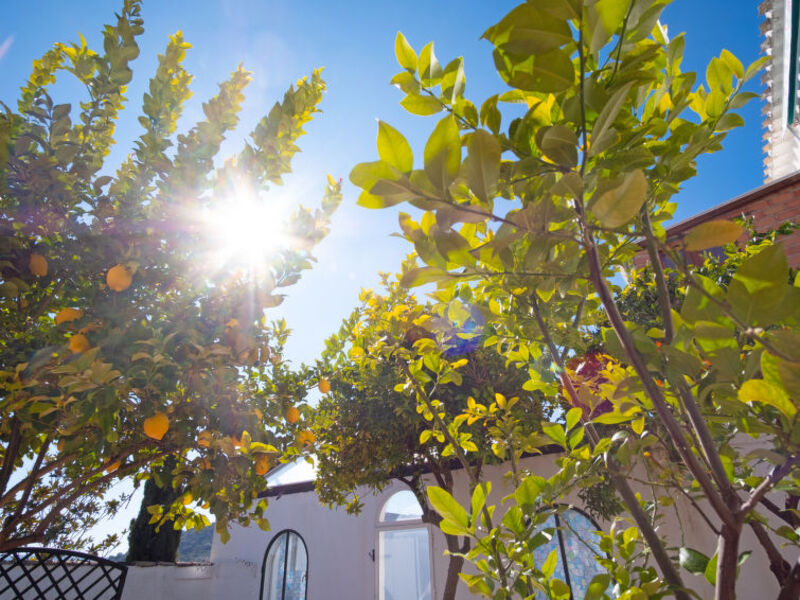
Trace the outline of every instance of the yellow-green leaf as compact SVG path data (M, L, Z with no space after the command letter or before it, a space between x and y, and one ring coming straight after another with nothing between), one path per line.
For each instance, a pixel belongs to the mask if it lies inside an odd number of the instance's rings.
M642 170L638 169L629 172L623 177L619 185L605 192L592 204L591 211L603 227L616 228L626 224L637 215L646 198L648 186L647 180Z
M762 379L752 379L745 382L740 389L738 393L738 397L740 401L750 404L755 402L772 406L777 409L788 418L793 418L797 412L797 409L782 389Z
M377 141L378 152L381 159L404 173L409 173L413 168L413 155L411 147L403 135L397 130L383 121L379 121Z
M743 227L739 224L732 221L718 220L703 223L691 230L684 238L685 246L686 250L693 251L698 251L724 245L735 241L741 236L744 231Z
M403 34L398 31L395 41L395 52L396 58L400 66L410 71L416 71L418 61L416 53Z

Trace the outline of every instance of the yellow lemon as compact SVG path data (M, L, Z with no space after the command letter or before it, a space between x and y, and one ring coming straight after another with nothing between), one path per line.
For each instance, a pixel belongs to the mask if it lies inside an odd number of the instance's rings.
M255 462L254 469L257 475L262 476L266 474L269 470L270 466L270 459L268 455L261 453L255 455L256 457Z
M56 324L58 325L66 322L70 322L78 319L82 317L83 313L81 310L73 308L64 308L56 314L55 319Z
M300 419L300 411L296 407L292 406L287 410L285 415L286 421L292 424L297 423Z
M40 254L35 252L30 255L28 267L32 274L38 277L42 277L46 275L48 271L48 264L46 258Z
M82 334L77 334L70 337L69 342L69 350L74 353L80 353L84 352L89 349L91 345L87 337Z
M319 382L318 387L319 391L323 394L326 394L330 392L331 386L330 388L330 383L326 378L322 378Z
M297 433L296 438L297 443L302 446L310 445L315 442L315 436L313 432L309 430L304 430Z
M118 264L107 271L106 282L110 289L116 292L120 292L126 290L132 284L132 275L126 266Z
M162 412L158 412L144 421L144 433L149 437L156 440L161 440L169 429L169 418Z

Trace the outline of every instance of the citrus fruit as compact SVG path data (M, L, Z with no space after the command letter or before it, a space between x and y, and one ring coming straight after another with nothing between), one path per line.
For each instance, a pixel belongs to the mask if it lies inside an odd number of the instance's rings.
M296 407L292 406L287 410L285 415L286 421L292 424L297 423L300 419L300 411Z
M156 440L161 440L169 429L169 420L166 414L162 412L158 412L146 419L143 426L145 435Z
M74 353L80 353L84 352L89 349L91 345L87 337L82 334L77 334L70 337L69 342L69 350Z
M323 394L326 394L330 392L330 383L326 378L322 378L319 382L318 387L319 391Z
M192 496L191 492L187 492L183 494L182 498L182 502L185 506L191 503L193 499L193 494Z
M257 475L263 476L269 471L270 465L270 459L268 455L261 453L256 455L254 469Z
M46 275L48 271L48 264L46 258L40 254L35 252L30 255L28 267L31 273L38 277L42 277Z
M315 442L315 436L313 432L309 430L304 430L297 433L296 438L297 443L302 446L310 445Z
M120 292L126 290L132 284L132 275L126 266L118 264L107 271L106 282L110 289L116 292Z
M80 318L83 316L83 312L81 310L73 308L64 308L56 314L55 319L56 324L58 325L66 322L70 322Z

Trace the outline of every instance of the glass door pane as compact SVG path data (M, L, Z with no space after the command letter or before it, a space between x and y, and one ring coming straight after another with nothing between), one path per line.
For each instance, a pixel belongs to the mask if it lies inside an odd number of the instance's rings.
M286 575L286 583L284 600L305 600L306 594L307 557L305 547L300 537L293 533L288 533L288 549L286 565L287 570Z
M262 596L263 600L282 600L282 592L287 534L281 534L270 546L266 560L265 567L264 588Z
M380 560L379 565L379 600L431 600L429 543L427 527L408 529L381 531L379 535Z

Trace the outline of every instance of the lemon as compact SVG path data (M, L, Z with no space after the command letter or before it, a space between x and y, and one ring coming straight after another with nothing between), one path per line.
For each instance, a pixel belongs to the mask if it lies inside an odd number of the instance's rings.
M121 292L127 289L132 284L132 276L127 267L121 264L118 264L107 271L106 282L110 289L116 292Z
M315 442L315 436L313 432L309 430L304 430L297 433L296 438L297 443L302 446L310 445Z
M56 324L58 325L66 322L70 322L78 319L82 317L83 313L81 310L73 308L64 308L56 314L55 319Z
M169 429L169 418L162 412L158 412L146 419L143 426L145 435L156 440L161 440Z
M269 470L270 466L270 458L268 455L261 453L254 455L256 456L254 469L257 475L262 476L266 474Z
M81 334L77 334L70 337L69 342L69 350L74 353L78 354L84 352L89 349L91 345L88 339L85 335Z
M330 383L326 378L323 378L319 380L318 388L319 390L322 394L326 394L329 393L331 388Z
M30 255L28 267L32 274L38 277L42 277L46 275L48 271L48 264L46 258L40 254L35 252Z
M300 411L296 407L292 406L287 410L285 415L286 421L292 424L297 423L300 419Z

